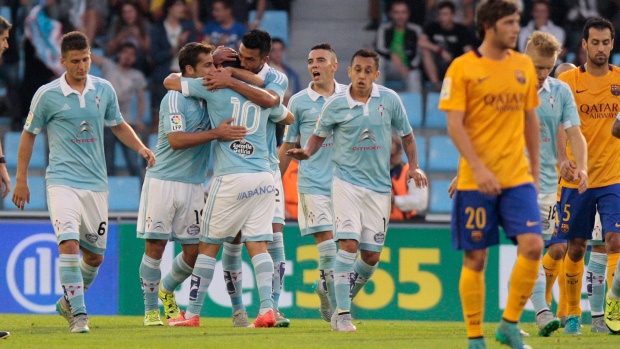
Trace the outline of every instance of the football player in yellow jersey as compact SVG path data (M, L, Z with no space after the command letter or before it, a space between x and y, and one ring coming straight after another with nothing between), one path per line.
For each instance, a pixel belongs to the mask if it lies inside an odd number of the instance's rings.
M620 107L620 69L608 63L614 40L614 28L610 22L602 18L592 18L586 22L583 32L582 46L587 52L586 64L562 74L558 77L570 86L573 92L582 124L581 128L588 146L588 161L589 189L583 194L578 193L576 182L570 182L563 178L561 182L562 190L558 215L560 230L557 234L564 235L568 240L568 248L564 263L569 317L566 322L565 333L572 334L580 334L581 298L581 286L584 269L582 260L586 251L588 240L592 239L592 233L597 208L600 215L603 237L607 253L607 277L610 291L607 296L607 307L605 311L605 320L612 333L620 334L620 286L614 289L612 280L620 255L620 141L614 139L610 131ZM566 152L570 161L574 159L569 147Z
M455 59L448 70L440 97L439 108L447 113L449 134L461 154L452 218L453 248L465 250L459 288L470 348L486 348L482 330L485 288L484 271L489 247L499 243L499 224L503 227L507 236L518 244L518 257L511 276L507 304L495 337L502 343L518 349L529 348L523 341L517 325L527 300L532 293L537 277L543 245L541 234L541 218L537 201L537 187L539 179L539 152L540 132L538 119L535 110L539 103L537 92L537 76L531 59L513 50L519 34L519 8L515 0L483 0L478 4L476 26L477 34L483 41L480 47ZM529 163L525 153L526 145L529 155Z

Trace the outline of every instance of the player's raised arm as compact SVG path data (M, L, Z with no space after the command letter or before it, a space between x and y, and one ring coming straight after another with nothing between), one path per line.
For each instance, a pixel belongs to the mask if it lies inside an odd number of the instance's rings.
M169 76L164 79L163 83L166 88L166 89L175 91L182 92L181 77L182 76L178 73L171 73Z
M21 136L20 143L18 150L18 159L16 179L16 184L13 195L12 202L21 210L23 210L26 203L29 203L30 195L27 179L28 175L28 168L32 155L36 134L27 131L23 131Z
M502 192L498 181L490 170L483 164L473 148L471 141L463 126L465 113L462 111L451 110L447 112L447 123L448 133L463 158L467 161L473 172L475 180L481 192L487 195L498 195Z
M225 69L218 69L216 72L204 77L204 83L209 91L226 88L229 88L262 107L269 108L277 106L279 102L279 96L276 95L260 88L243 82L231 76L231 74ZM261 82L260 86L264 85L261 79L257 76L253 78L248 79L255 82ZM248 74L255 75L252 72L246 71Z

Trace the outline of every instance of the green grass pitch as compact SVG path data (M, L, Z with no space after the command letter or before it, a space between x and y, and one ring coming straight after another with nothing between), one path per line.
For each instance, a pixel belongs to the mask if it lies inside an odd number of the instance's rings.
M0 349L9 348L110 348L114 349L129 348L265 348L273 349L282 348L369 348L378 349L382 348L397 349L403 348L446 349L467 348L463 323L451 322L375 321L354 319L358 331L354 333L340 333L332 332L328 323L321 320L292 320L291 328L253 329L233 328L230 319L203 319L200 328L184 328L164 327L146 328L142 326L142 318L133 316L92 316L90 322L91 334L70 334L65 319L55 315L13 315L3 314L0 318L0 330L12 332L10 338L0 341ZM537 337L535 324L522 324L522 328L533 335L525 341L536 349L612 349L620 348L620 336L615 336L591 333L588 324L583 329L583 335L578 337L562 335L561 329L548 338ZM509 348L495 341L493 335L496 324L485 324L488 348Z

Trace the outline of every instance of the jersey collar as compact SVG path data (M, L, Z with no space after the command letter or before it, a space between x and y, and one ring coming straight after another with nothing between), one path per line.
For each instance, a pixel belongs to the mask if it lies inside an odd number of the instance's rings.
M351 109L358 105L365 105L364 103L360 102L357 101L352 98L350 92L352 85L353 84L349 84L347 87L345 94L350 110ZM380 97L379 88L377 84L373 83L372 88L371 94L370 96L371 98L376 97L376 98Z
M326 99L330 96L325 96L320 94L314 90L313 91L312 86L313 82L310 82L308 86L308 95L311 100L315 102L317 101L319 97L323 97ZM336 80L334 80L334 94L341 92L341 88L339 84L338 84Z
M544 90L548 91L546 92L551 92L549 82L549 78L546 78L538 92L539 93L543 91Z
M80 95L79 94L79 93L68 84L66 80L66 73L65 71L60 78L60 86L64 96L67 96L73 93ZM82 95L85 95L88 90L95 90L95 88L90 75L87 75L85 87L85 89Z
M263 66L263 67L257 74L261 79L265 80L266 77L270 69L270 68L266 62Z

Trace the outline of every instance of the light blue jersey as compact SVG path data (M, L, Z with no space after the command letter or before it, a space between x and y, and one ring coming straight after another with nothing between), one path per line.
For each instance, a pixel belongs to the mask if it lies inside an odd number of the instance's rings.
M146 176L151 178L197 184L203 183L206 177L211 144L209 143L185 149L173 150L169 143L167 135L174 132L198 132L210 129L210 122L204 100L190 97L185 97L178 91L169 91L162 100L160 105L158 135L157 146L155 152L156 164L146 172Z
M211 124L215 127L232 116L234 120L233 125L247 126L247 134L243 140L227 141L214 141L213 159L214 167L214 176L219 176L236 173L272 172L269 161L269 152L267 142L267 121L279 122L285 118L288 111L281 106L277 108L263 108L253 103L246 98L230 89L225 89L214 91L207 91L202 84L203 79L194 79L182 78L182 85L183 95L201 98L207 101L207 106Z
M412 133L403 104L396 92L385 87L373 83L370 99L365 104L354 100L350 94L351 84L343 91L336 94L325 103L314 134L321 137L327 137L333 132L334 147L332 158L335 165L333 175L345 181L386 195L391 194L390 159L392 142L391 137L393 128L400 137Z
M289 101L288 108L295 117L295 121L287 127L284 138L284 142L295 143L300 135L300 144L303 149L316 127L319 116L325 102L326 98L313 90L311 82L307 88L292 96ZM333 148L333 140L330 134L323 143L322 147L310 159L299 162L298 183L298 191L299 193L331 196L331 190L333 174L332 152ZM334 95L345 91L348 86L336 83Z
M562 124L564 130L574 126L580 126L581 124L573 95L568 85L559 80L548 76L538 93L541 104L536 109L540 122L540 194L557 193L558 180L558 176L556 168L557 161L556 138L560 123Z
M257 74L265 81L265 90L272 90L278 94L282 103L286 89L288 88L288 79L285 74L275 69L270 67L266 64L264 64L263 69ZM277 151L276 124L268 120L267 125L267 138L269 150L269 161L272 172L278 171L279 166L279 159Z
M115 126L124 122L121 115L116 94L110 83L103 79L89 75L87 76L85 88L82 95L73 89L65 80L66 73L59 78L39 88L33 98L24 130L37 135L46 125L49 145L49 165L46 171L46 185L59 185L100 192L108 190L104 151L103 135L104 121L106 126Z

